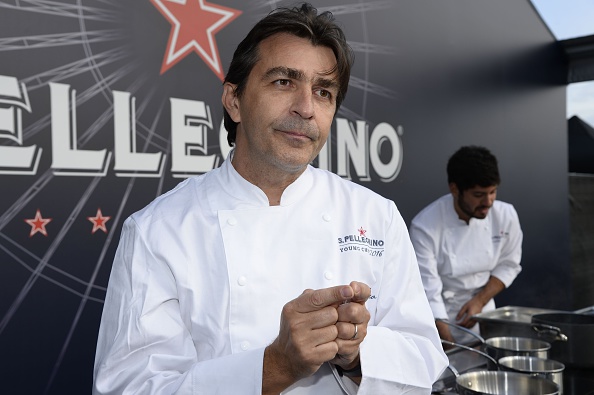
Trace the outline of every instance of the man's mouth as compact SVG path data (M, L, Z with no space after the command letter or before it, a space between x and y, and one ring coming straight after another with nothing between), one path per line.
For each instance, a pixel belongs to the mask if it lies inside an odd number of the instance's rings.
M298 139L303 140L313 140L313 138L311 137L306 133L298 131L284 130L277 130L280 132L289 137Z

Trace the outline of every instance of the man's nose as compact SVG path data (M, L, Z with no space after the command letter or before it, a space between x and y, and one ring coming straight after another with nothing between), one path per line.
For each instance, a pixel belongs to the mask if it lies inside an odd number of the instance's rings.
M303 118L308 119L314 117L314 98L311 89L300 89L295 92L292 105L292 112L296 113Z

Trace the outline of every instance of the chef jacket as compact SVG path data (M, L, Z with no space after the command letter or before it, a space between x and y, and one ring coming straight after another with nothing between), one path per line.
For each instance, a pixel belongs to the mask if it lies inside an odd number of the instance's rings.
M421 211L411 222L410 235L417 257L424 286L434 317L454 320L461 307L486 285L491 275L497 278L507 287L511 284L521 270L521 248L523 235L520 226L518 215L511 204L495 200L485 219L471 218L468 224L459 218L454 208L453 196L449 193L435 201ZM492 300L483 308L484 312L495 307Z
M373 291L366 305L371 315L367 335L359 348L363 378L357 394L427 394L447 364L424 291L407 229L394 203L357 184L344 180L330 172L310 167L284 191L279 207L270 205L264 192L241 177L227 159L221 167L203 175L186 180L125 221L109 281L99 333L94 372L93 394L261 394L264 349L278 336L281 308L308 288L315 289L347 284L354 280L368 284ZM327 363L315 374L296 383L282 394L343 394Z

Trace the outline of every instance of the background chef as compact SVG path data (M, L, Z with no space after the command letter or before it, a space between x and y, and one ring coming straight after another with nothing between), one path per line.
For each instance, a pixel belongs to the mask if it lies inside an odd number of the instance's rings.
M403 220L394 203L361 186L309 165L326 141L335 114L347 90L353 54L330 13L317 14L316 9L306 4L296 8L276 10L258 23L237 48L224 83L222 99L228 139L234 149L221 167L198 177L188 179L126 220L108 286L97 347L93 388L95 394L137 393L148 394L341 394L345 392L364 394L427 394L447 364L424 292L414 252ZM356 235L368 241L346 236Z
M495 309L493 297L511 284L521 270L521 249L523 236L516 211L512 205L495 199L500 180L496 157L487 148L476 146L466 146L461 148L450 157L447 166L447 173L450 193L436 200L416 215L411 224L410 233L417 257L425 290L435 318L447 320L478 332L476 322L470 317L483 311ZM454 342L451 327L437 320L436 324L441 338Z

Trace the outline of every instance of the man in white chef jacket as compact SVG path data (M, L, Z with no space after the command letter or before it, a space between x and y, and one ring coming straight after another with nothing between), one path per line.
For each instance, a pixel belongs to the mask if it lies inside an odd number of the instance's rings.
M517 212L511 204L496 200L497 191L500 181L497 159L487 148L478 146L465 146L456 151L450 158L447 165L447 171L450 193L438 199L426 207L413 218L410 229L410 234L416 253L424 286L434 317L478 332L478 326L472 316L495 308L493 297L511 284L521 270L522 233ZM441 339L453 341L451 326L437 319L436 323Z
M222 95L228 139L234 149L220 168L183 182L126 220L111 272L99 334L94 373L93 394L404 394L427 394L447 364L423 289L414 252L404 223L394 203L365 188L308 165L324 145L335 114L346 93L353 55L330 12L317 15L317 10L306 3L300 7L276 10L257 24L237 48L225 80Z

